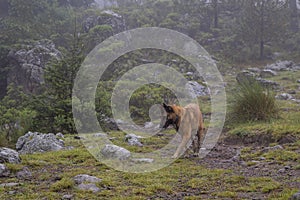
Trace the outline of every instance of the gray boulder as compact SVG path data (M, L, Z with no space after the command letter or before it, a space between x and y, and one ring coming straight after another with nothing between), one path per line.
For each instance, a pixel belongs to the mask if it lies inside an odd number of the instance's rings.
M193 81L188 81L187 86L186 84L186 88L192 98L200 97L201 96L205 96L209 95L209 91L207 87L198 83L199 82Z
M55 151L64 149L64 141L61 140L56 137L53 133L45 134L40 133L36 132L28 132L28 133L18 139L16 146L17 151L22 154L31 154L40 152Z
M5 177L9 175L9 171L4 164L0 164L0 177Z
M276 90L280 89L280 84L274 81L264 79L260 78L258 78L255 80L259 82L258 83L262 86L266 88L270 88Z
M93 183L86 183L88 184L81 183L83 184L79 184L77 187L77 189L82 190L91 191L95 193L99 192L101 190Z
M32 174L28 167L24 167L21 171L17 172L16 175L18 179L28 180L31 179L32 175Z
M264 79L258 76L258 74L256 74L247 70L243 70L243 71L237 74L236 79L239 84L248 83L252 83L257 82L262 86L266 88L277 89L281 88L280 87L280 85L276 82Z
M101 154L106 158L112 158L112 159L116 158L120 160L124 160L128 159L131 155L130 151L127 150L127 149L114 145L105 145L105 147L101 150Z
M73 179L76 185L77 183L77 188L80 190L86 190L91 191L95 193L95 192L99 192L101 190L94 184L97 183L98 183L102 181L103 180L94 176L92 176L85 174L80 174L73 177Z
M134 134L127 134L125 137L125 141L127 141L129 145L133 146L137 146L141 147L144 145L138 140L141 138L143 138Z
M247 82L251 82L255 81L257 76L256 75L255 73L247 70L242 70L244 71L239 72L236 77L237 82L241 84Z
M44 82L44 71L48 62L52 59L60 59L62 56L60 52L55 47L54 43L49 40L41 40L31 44L27 45L23 45L20 49L10 51L8 55L9 69L10 69L7 76L7 83L9 84L13 83L16 85L23 87L24 92L29 93L39 93L41 89L41 86Z
M277 145L275 146L270 147L266 147L261 151L264 153L271 151L283 150L284 149L281 145Z
M300 191L296 193L289 199L292 200L300 200Z
M287 71L292 69L294 65L295 64L291 61L277 61L277 62L266 66L265 69L276 71Z
M85 174L78 174L80 175L75 175L77 176L73 177L73 179L76 184L87 183L98 183L102 181L103 180L94 176L92 176Z
M276 97L275 98L279 100L289 100L293 99L293 96L287 93L281 93L283 94L276 95Z
M272 76L277 76L277 73L274 71L269 69L265 69L260 72L260 77L265 78L274 77Z
M85 21L83 23L83 29L85 32L89 32L92 28L98 25L108 25L112 27L113 33L114 34L121 32L125 30L126 30L126 25L123 16L111 10L104 10L98 15L91 16L87 17Z
M6 163L6 162L15 164L19 164L21 161L20 156L19 158L19 153L16 151L12 149L6 148L0 148L0 163Z

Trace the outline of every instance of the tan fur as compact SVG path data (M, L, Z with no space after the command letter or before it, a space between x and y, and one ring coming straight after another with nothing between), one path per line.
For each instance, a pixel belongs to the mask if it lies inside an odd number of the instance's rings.
M177 158L183 151L186 147L188 141L192 139L193 141L193 148L194 152L197 153L199 152L200 145L204 137L204 127L202 114L198 105L196 104L189 104L188 106L182 107L175 105L168 105L172 112L166 110L167 112L167 119L171 119L175 122L177 123L173 124L175 128L182 137L182 140L176 151L172 157ZM198 140L197 141L197 145L196 143L193 139L194 135L197 135Z

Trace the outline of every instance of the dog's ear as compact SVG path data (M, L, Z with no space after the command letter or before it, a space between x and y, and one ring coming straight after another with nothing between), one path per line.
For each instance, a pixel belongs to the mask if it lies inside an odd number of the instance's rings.
M169 113L173 113L174 111L172 107L167 105L168 104L163 103L163 106L166 112Z

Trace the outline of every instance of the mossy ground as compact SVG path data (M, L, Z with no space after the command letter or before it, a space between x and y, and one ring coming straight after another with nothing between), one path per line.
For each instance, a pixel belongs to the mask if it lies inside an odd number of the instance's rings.
M73 146L75 149L40 154L26 155L21 156L22 164L6 164L11 172L10 177L0 178L0 183L6 183L15 182L20 184L13 187L0 187L0 199L31 199L61 199L63 195L69 194L73 195L73 199L205 199L260 199L285 200L300 189L300 184L300 109L299 104L289 101L278 101L280 108L280 118L265 122L251 122L227 125L224 135L225 141L233 135L240 138L254 137L254 142L246 145L242 143L234 144L235 140L225 145L222 140L213 151L206 157L202 159L194 158L181 158L166 168L151 173L137 174L120 172L106 166L98 161L90 154L79 140L75 140L71 134L65 137L66 146ZM156 136L142 140L144 147L134 147L127 145L124 139L124 132L111 132L109 137L115 137L114 143L135 152L149 152L165 145L173 135L175 131L167 130L163 136ZM72 178L79 174L87 174L101 178L102 182L96 184L102 191L95 193L78 190ZM300 79L300 73L290 75L284 71L280 76L273 79L283 80L284 87L289 89L297 89L296 80ZM255 140L266 139L262 135L272 138L266 143L262 143L266 146L282 145L283 149L268 151L264 151L264 147L259 143L255 143ZM29 168L32 173L32 177L28 179L17 179L15 174L25 166ZM210 109L209 104L203 104L204 114L209 115ZM238 150L242 151L237 162L232 160ZM294 95L299 98L300 91ZM208 117L205 124L208 125ZM283 138L288 138L283 142Z

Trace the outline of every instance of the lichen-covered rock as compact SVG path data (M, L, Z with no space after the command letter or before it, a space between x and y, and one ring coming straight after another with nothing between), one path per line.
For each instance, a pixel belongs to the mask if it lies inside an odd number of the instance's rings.
M60 139L57 138L53 133L45 134L40 133L36 132L28 132L28 133L18 139L16 146L17 151L22 154L31 154L40 152L55 151L64 149L64 141Z
M91 191L95 193L95 192L99 192L101 190L94 184L97 183L98 183L102 181L103 180L94 176L92 176L85 174L79 174L72 178L77 186L78 189L82 190L86 190Z
M110 159L114 159L116 158L120 160L124 160L128 159L131 155L130 151L127 150L127 149L114 145L105 145L105 147L101 150L101 154L106 158Z
M293 195L290 199L293 200L300 200L300 191L294 194Z
M86 183L86 182L91 183L98 183L102 181L103 180L94 176L92 176L85 174L78 174L80 175L75 175L77 176L73 177L74 182L77 184Z
M121 32L125 30L126 30L125 21L123 17L119 14L111 10L104 10L106 11L102 11L99 15L95 16L90 16L86 18L86 19L83 23L83 29L85 32L89 32L92 28L98 25L108 25L112 27L113 33L114 34Z
M9 175L9 171L4 164L0 164L0 177L5 177Z
M207 87L198 83L199 82L193 81L189 81L186 86L186 88L192 98L196 98L197 97L209 95L209 91Z
M20 179L28 180L32 178L32 174L28 167L24 167L22 170L16 173L17 178Z
M265 78L274 77L272 76L277 76L277 73L274 71L269 69L265 69L260 72L260 77Z
M300 69L300 64L296 64L292 61L288 61L286 60L284 61L277 61L277 62L266 66L265 68L266 70L279 71L299 71Z
M127 141L129 145L133 146L137 146L141 147L144 145L138 140L141 138L143 138L134 134L127 134L125 137L125 141Z
M18 164L22 161L21 160L19 156L19 153L16 151L12 149L6 148L0 148L0 163L9 163Z
M31 44L27 45L23 45L20 49L15 50L11 50L8 55L9 66L9 70L7 78L7 83L9 84L13 83L19 86L23 87L24 92L29 93L39 93L41 86L44 82L44 71L48 62L52 59L59 59L62 57L61 52L56 49L54 43L49 40L41 40Z

